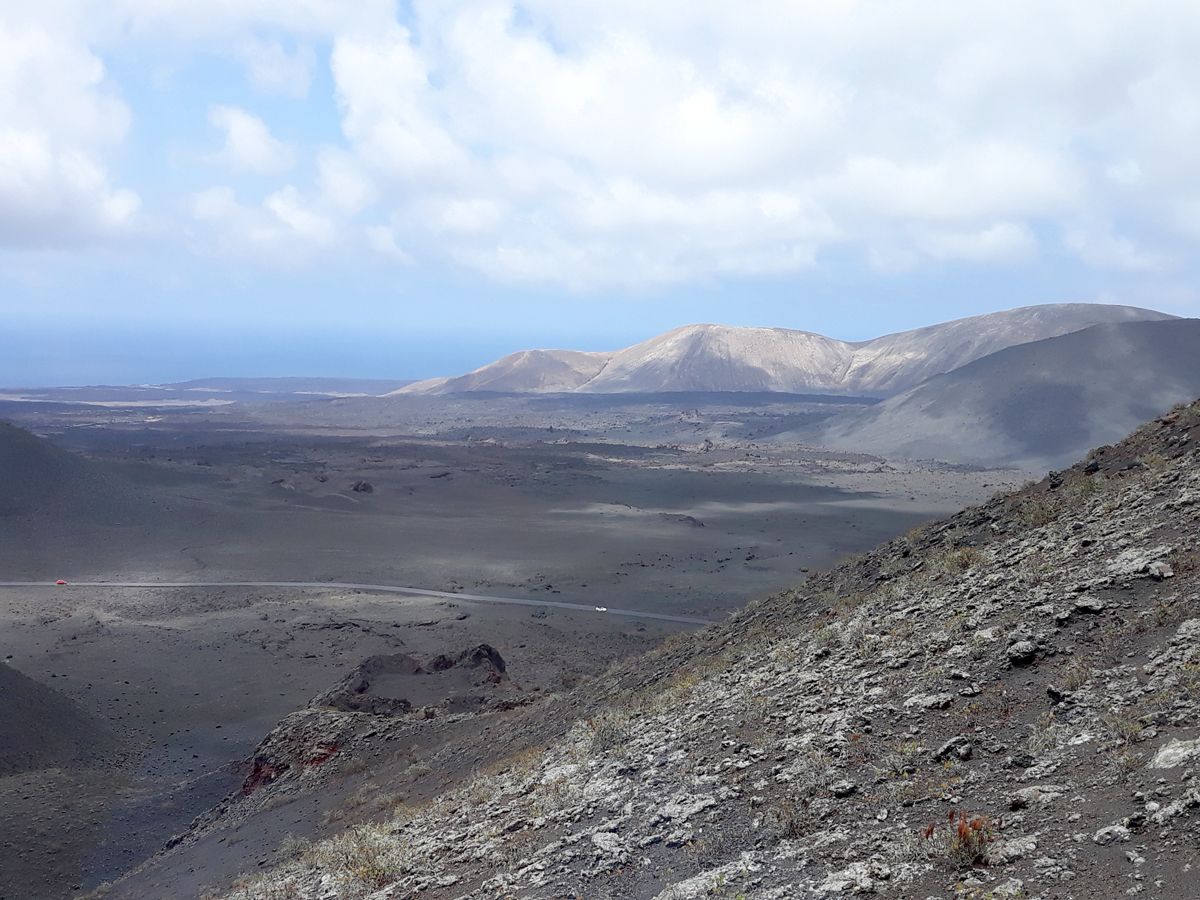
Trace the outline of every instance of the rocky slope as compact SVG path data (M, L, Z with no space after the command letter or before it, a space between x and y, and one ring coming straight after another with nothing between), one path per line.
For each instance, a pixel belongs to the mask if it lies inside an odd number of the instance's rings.
M827 423L815 439L826 446L896 457L931 458L960 463L1041 468L1066 464L1093 446L1118 439L1137 424L1200 394L1200 322L1197 318L1101 325L1058 337L1007 348L928 381L868 409L844 413Z
M412 793L385 818L310 847L289 847L290 861L241 884L230 897L257 898L740 897L759 900L853 894L905 897L1195 897L1200 843L1200 402L1174 411L1062 473L903 536L696 635L682 637L570 694L515 711L507 725L455 748L467 758L493 754L471 779L435 794Z
M468 391L622 393L761 391L887 396L1009 346L1068 333L1100 323L1170 319L1166 314L1132 307L1094 304L1047 304L962 319L855 343L793 329L736 327L706 324L684 326L611 354L540 350L513 354L464 376L419 382L395 392L403 394L438 394Z

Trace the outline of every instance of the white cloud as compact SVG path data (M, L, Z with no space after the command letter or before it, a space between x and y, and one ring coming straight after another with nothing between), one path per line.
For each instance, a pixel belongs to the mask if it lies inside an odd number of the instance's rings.
M1064 234L1064 244L1087 263L1099 269L1152 272L1162 271L1170 267L1171 261L1166 254L1141 247L1129 237L1115 234L1110 230L1100 226L1093 221L1070 227Z
M754 2L750 9L711 2L521 3L492 1L418 5L416 26L336 38L332 66L350 147L374 181L404 245L429 256L444 254L497 278L567 283L571 285L636 284L794 271L814 264L825 247L858 248L876 266L907 268L928 260L1017 265L1038 255L1038 234L1098 209L1112 219L1134 214L1168 243L1195 219L1193 208L1177 202L1175 220L1121 194L1163 164L1118 135L1111 123L1159 92L1136 87L1175 52L1166 37L1117 7L1043 11L1033 3L980 3L969 11L916 1L846 5ZM1200 20L1175 3L1166 6L1200 37ZM1191 120L1179 91L1168 104L1178 120ZM1142 257L1126 253L1125 266L1156 258L1149 247ZM1031 39L1029 21L1044 22Z
M440 120L448 111L436 102L430 87L428 62L416 48L407 29L395 24L377 33L340 37L334 47L331 64L343 113L343 131L367 164L389 177L404 184L457 181L470 163L469 156Z
M380 225L365 227L364 233L372 249L379 254L390 260L410 266L413 262L413 258L398 245L395 233L391 227Z
M276 174L287 170L293 165L294 154L290 147L273 136L263 120L244 110L235 107L219 105L211 108L209 112L209 122L224 133L224 146L211 158L236 172L265 174Z
M280 222L304 241L319 245L330 244L336 234L329 219L306 204L295 187L289 185L270 195L264 201L263 206Z
M332 219L306 200L294 186L289 185L269 195L258 206L239 202L233 189L227 186L212 187L193 195L191 207L194 219L206 228L196 237L196 249L285 266L303 265L307 260L305 253L326 251L337 244L339 235Z
M964 231L933 231L918 236L916 242L919 249L931 258L939 260L954 260L983 263L997 263L1021 261L1030 258L1036 251L1036 241L1028 227L1010 222L1000 222L980 230Z
M353 215L363 210L375 200L375 188L354 156L336 148L325 147L318 151L318 186L325 203L347 215Z
M41 55L69 63L46 78L63 89L50 98L25 75L12 89L4 66L22 68L25 40L0 56L0 97L20 97L21 115L6 117L11 147L45 146L43 168L9 181L63 185L59 206L92 211L78 220L94 231L133 213L104 167L105 153L122 141L130 115L96 71L105 45L230 54L259 90L338 107L340 143L323 134L314 146L284 145L259 118L235 107L213 107L213 122L226 136L220 159L236 171L289 176L296 186L268 189L252 204L219 193L193 206L201 221L249 234L248 243L338 251L361 246L395 260L450 261L508 281L539 281L588 288L789 273L819 264L829 250L893 270L947 261L1015 267L1044 254L1065 254L1095 268L1147 273L1192 260L1200 226L1200 91L1200 8L1183 0L1151 0L1146 4L980 0L967 5L920 0L749 0L735 5L721 0L420 0L402 10L390 0L115 0L106 4L45 0L17 11L22 23L59 48ZM314 67L327 48L334 97L311 97ZM7 150L29 168L31 151Z
M129 109L109 90L102 61L70 37L34 24L13 24L0 15L0 244L34 247L60 246L114 237L133 228L141 199L131 190L114 186L106 165L106 153L123 139L129 124Z
M311 46L300 44L291 53L278 41L251 38L239 44L236 53L246 68L252 81L259 90L268 93L278 94L298 99L307 96L310 87L316 56Z

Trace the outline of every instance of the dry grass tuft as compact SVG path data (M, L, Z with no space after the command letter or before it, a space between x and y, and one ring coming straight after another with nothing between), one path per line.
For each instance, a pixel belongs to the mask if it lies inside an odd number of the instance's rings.
M954 577L961 575L985 561L986 557L984 553L975 547L965 546L944 551L931 558L929 569L931 575L943 575Z
M1132 744L1144 730L1144 723L1132 711L1114 708L1101 713L1098 718L1099 724L1112 740L1116 741L1120 747L1126 747Z
M400 838L381 826L361 825L349 829L336 837L313 847L305 856L306 861L321 870L339 876L350 882L350 888L366 889L367 893L381 889L413 871L414 863Z
M593 751L600 752L607 752L620 746L626 741L630 734L633 717L632 713L626 711L608 710L586 722L590 732L590 744Z
M1028 527L1039 527L1049 524L1056 518L1057 514L1052 505L1044 499L1026 498L1018 507L1016 511L1016 518L1022 524Z

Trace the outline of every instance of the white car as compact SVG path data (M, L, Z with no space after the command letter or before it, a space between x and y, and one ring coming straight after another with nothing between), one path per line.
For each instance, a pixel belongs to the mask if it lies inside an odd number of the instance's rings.
M596 606L595 609L598 612L607 612L608 608L605 606Z

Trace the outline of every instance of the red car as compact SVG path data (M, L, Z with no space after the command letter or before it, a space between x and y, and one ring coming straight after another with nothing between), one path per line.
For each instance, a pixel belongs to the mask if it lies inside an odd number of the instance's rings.
M55 582L56 585L65 585L68 583L64 580L60 579Z

